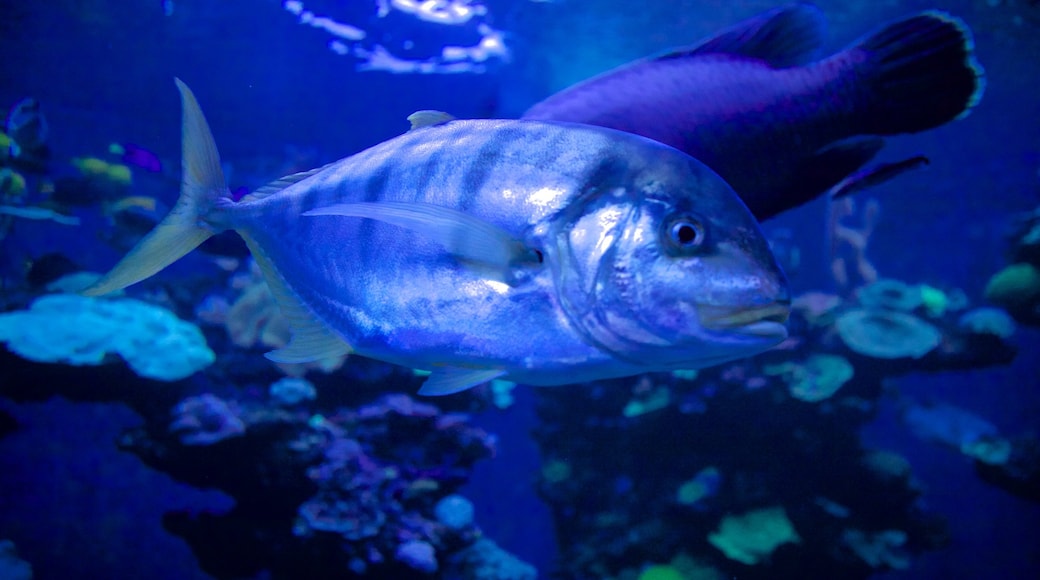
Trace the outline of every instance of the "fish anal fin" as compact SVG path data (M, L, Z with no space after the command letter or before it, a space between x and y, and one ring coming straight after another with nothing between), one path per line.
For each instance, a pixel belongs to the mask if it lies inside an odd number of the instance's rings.
M496 369L465 369L452 367L437 369L427 378L417 393L426 396L439 396L457 393L505 375L507 371Z
M243 235L280 310L287 320L292 334L289 344L265 355L268 359L278 363L304 363L346 355L351 352L350 346L312 314L298 299L257 244L248 235Z
M844 179L832 188L829 193L832 199L839 199L858 192L868 188L879 186L893 179L906 172L924 167L930 164L930 159L923 155L917 155L892 162L880 163L860 170Z
M759 221L767 220L781 213L809 202L822 195L857 171L874 157L884 145L884 139L879 137L861 137L841 141L828 145L798 164L794 174L784 181L792 184L789 189L770 192L768 199L754 200L748 198L745 202Z
M826 25L823 13L817 7L807 4L794 4L775 9L743 21L721 33L694 46L676 50L661 56L658 60L717 54L731 54L761 60L776 68L783 68L807 64L817 59L824 40Z

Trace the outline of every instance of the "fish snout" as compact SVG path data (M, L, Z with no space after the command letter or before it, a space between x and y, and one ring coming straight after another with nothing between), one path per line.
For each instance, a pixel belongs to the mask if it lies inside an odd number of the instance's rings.
M791 294L785 276L779 272L759 272L745 279L754 282L744 284L729 295L730 301L724 304L702 304L698 306L698 316L702 327L709 330L722 331L773 339L782 340L787 337L786 323L791 312Z

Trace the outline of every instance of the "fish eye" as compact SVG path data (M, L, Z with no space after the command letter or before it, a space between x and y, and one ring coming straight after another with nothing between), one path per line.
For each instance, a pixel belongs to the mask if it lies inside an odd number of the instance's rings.
M676 216L666 221L664 234L668 242L673 248L683 251L688 251L696 248L702 245L706 238L705 228L700 221L690 216L683 215L681 216Z

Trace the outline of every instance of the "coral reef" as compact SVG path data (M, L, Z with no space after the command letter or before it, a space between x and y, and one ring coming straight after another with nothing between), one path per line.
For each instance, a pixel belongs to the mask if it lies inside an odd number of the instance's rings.
M534 433L546 461L537 487L551 508L561 546L560 577L668 578L678 558L692 558L710 577L769 578L867 578L880 571L905 568L917 554L943 546L948 540L942 517L927 511L908 461L892 451L862 447L858 429L874 418L885 380L905 373L982 367L1008 363L1016 354L1005 333L993 333L987 325L961 323L955 300L943 308L930 308L925 300L857 300L855 291L849 301L818 293L796 299L789 341L758 357L692 373L683 372L537 391L540 424ZM981 464L980 456L996 457L1000 450L971 444L991 440L979 436L967 441L964 452ZM866 347L839 330L842 324L877 335ZM918 286L898 284L899 293Z
M726 515L721 521L717 530L708 535L708 541L725 554L727 558L749 565L753 565L769 558L772 553L783 544L802 542L782 507L777 506L755 510L739 515Z
M0 578L7 580L32 580L33 574L31 565L18 557L18 554L14 544L10 541L6 540L0 540Z
M129 360L98 366L75 366L34 361L0 351L5 378L0 384L3 394L16 400L34 400L58 394L77 400L117 400L129 405L144 419L143 424L122 433L118 447L138 456L145 464L197 488L221 490L235 500L234 507L224 512L173 511L165 514L163 525L190 545L204 571L215 578L267 577L274 578L410 578L414 577L532 579L536 571L483 537L471 504L457 492L469 478L474 463L495 454L495 437L471 425L463 410L492 403L472 398L437 399L438 407L397 391L414 392L422 379L410 371L363 360L334 375L316 374L308 379L282 377L274 366L235 365L234 348L228 341L222 361L167 389L153 389L154 382L136 373ZM76 388L84 383L96 386L91 389Z
M1024 324L1040 326L1040 206L1033 210L1014 217L1011 224L1009 251L1010 264L993 275L988 282L985 291L986 299L1009 312L1015 319Z
M215 355L196 326L179 319L168 311L133 299L99 299L70 294L55 294L41 297L34 301L28 310L0 314L0 342L4 342L11 351L31 360L45 362L60 362L73 365L96 365L104 363L109 354L118 355L140 376L157 380L172 381L183 379L213 363Z
M224 325L231 340L236 346L246 349L258 348L267 351L282 348L288 344L290 337L290 330L288 321L279 309L254 260L249 260L246 271L232 278L231 287L241 292L222 315L211 319ZM345 363L346 355L321 359L308 363L273 363L289 376L301 376L313 368L327 373L337 370Z
M466 418L417 401L405 394L389 394L357 407L338 407L328 416L275 404L272 395L228 402L208 393L181 401L174 410L175 419L166 429L142 428L125 434L120 446L139 455L147 463L191 484L219 488L239 502L230 513L218 515L171 514L167 526L196 547L205 570L217 577L251 575L268 568L276 577L334 578L352 574L390 578L436 573L447 557L471 545L479 535L469 506L469 517L459 517L461 499L453 493L466 481L473 462L494 454L493 438L468 424ZM261 555L247 546L265 546Z
M445 578L452 580L532 580L538 577L535 569L502 549L489 539L481 538L466 548L449 557Z
M942 336L937 328L917 317L901 312L887 310L855 309L846 312L837 319L835 327L845 344L856 353L875 358L891 359L908 357L919 358L934 350L939 344Z
M880 212L880 202L873 198L864 200L862 209L857 208L857 202L851 196L832 200L828 203L827 229L829 242L829 255L832 277L843 295L851 292L861 284L869 284L878 281L878 271L867 255L870 239L878 223ZM850 217L855 224L847 223Z

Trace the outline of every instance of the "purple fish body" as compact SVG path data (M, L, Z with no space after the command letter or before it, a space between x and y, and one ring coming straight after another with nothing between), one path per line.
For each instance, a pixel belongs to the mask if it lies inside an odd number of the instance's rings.
M162 165L158 156L149 150L131 143L123 144L124 152L122 156L122 161L135 166L152 173L161 173L162 169Z
M894 23L848 48L821 60L816 58L823 41L823 15L812 6L802 4L780 8L744 22L696 46L627 65L566 89L535 105L524 115L525 119L569 121L608 127L642 135L679 149L707 164L731 184L758 219L766 219L817 197L863 167L883 146L882 136L916 132L940 125L961 116L977 101L982 86L979 67L973 61L971 39L966 27L953 17L929 11Z

